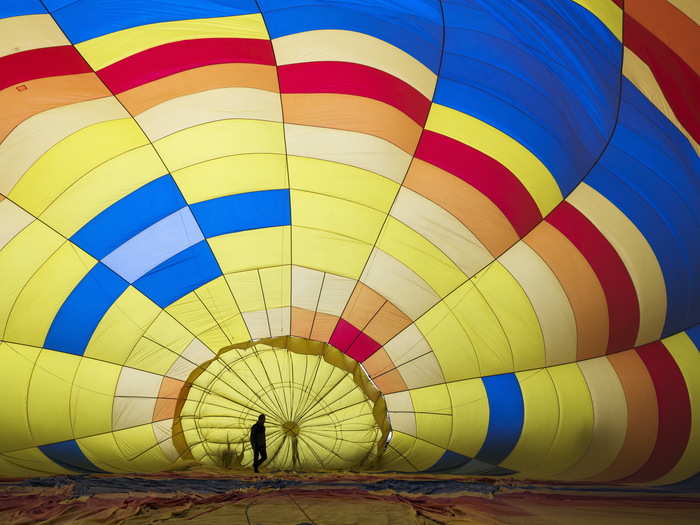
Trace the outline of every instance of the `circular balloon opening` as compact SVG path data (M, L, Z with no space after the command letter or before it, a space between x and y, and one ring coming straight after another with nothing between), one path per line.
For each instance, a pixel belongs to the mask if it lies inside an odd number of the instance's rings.
M251 427L264 413L268 459L263 468L271 470L336 470L367 469L378 463L390 430L383 399L358 363L330 345L293 337L248 342L222 349L215 358L203 364L191 374L182 396L173 434L181 436L175 442L182 456L210 466L248 468L253 462L253 453L250 438Z

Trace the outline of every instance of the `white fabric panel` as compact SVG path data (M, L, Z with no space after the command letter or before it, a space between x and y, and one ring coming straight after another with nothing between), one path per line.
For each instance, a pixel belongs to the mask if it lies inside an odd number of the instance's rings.
M415 413L395 412L389 412L388 414L390 423L393 430L405 433L412 436L416 436L417 431Z
M171 461L175 461L178 459L179 455L172 441L172 429L173 419L169 419L152 423L154 434L164 455Z
M217 355L209 349L203 342L198 339L193 339L187 347L182 353L182 357L198 365L210 360Z
M179 357L171 366L166 375L170 377L184 381L189 375L189 374L198 366L183 357Z
M234 118L262 120L281 122L282 118L281 105L279 94L254 88L233 87L209 90L172 99L148 109L136 117L147 136L153 141L157 140L180 130L209 122Z
M404 363L427 353L431 352L431 348L421 332L413 323L401 332L384 345L385 350L396 366L399 366Z
M315 311L317 306L324 278L324 273L319 271L293 265L292 268L292 283L291 287L292 295L292 306L303 308L308 310Z
M203 235L192 214L189 207L184 207L145 229L104 257L103 262L131 284L159 264L204 239Z
M419 194L402 186L390 214L420 234L446 254L467 276L471 277L493 260L493 257L472 232L468 229L456 218L438 205Z
M431 352L405 364L398 369L408 389L413 389L437 384L444 383L444 378L439 364L434 354Z
M242 315L247 326L252 340L270 337L270 327L266 310L259 310L261 311L247 312L243 312Z
M114 97L106 97L51 109L32 116L21 123L12 131L0 145L0 193L7 195L26 171L45 153L54 145L70 135L84 128L97 123L130 117L128 113Z
M341 315L350 297L355 286L356 281L352 279L331 274L326 274L323 284L317 310L319 312L337 316Z
M33 222L34 217L12 202L8 199L0 200L0 249L4 247L13 238L27 226Z
M138 426L152 422L155 405L157 400L153 398L115 397L113 405L113 415L112 424L113 430L119 430Z
M115 394L117 396L157 397L163 377L159 375L127 367L123 367L121 371Z
M0 57L28 50L41 48L70 45L70 42L48 14L34 14L0 19Z
M409 392L405 391L383 395L389 412L413 412L414 410L412 399Z
M271 337L273 337L289 335L291 330L291 307L282 307L280 308L274 308L267 310L267 313L269 322Z
M365 284L386 298L412 319L415 320L432 306L438 302L439 298L430 286L418 275L398 260L381 250L375 248L372 253L360 279Z
M547 366L567 363L576 361L577 333L575 318L571 305L557 277L542 259L525 242L519 241L502 255L499 260L523 288L530 301L537 316L544 338L546 362Z
M303 157L315 158L358 167L378 174L399 183L403 181L412 157L396 146L385 140L369 135L356 132L291 124L285 124L285 131L288 154Z

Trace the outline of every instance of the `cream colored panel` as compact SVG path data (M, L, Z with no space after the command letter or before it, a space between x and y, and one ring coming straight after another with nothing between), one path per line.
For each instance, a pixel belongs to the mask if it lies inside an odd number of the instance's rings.
M97 123L130 117L128 113L114 97L106 97L48 110L33 116L19 124L0 145L0 164L3 168L0 172L0 192L7 195L26 171L45 153L54 145L70 135L84 128Z
M6 245L10 240L33 221L34 217L8 199L4 199L0 201L0 249Z
M234 118L275 121L280 122L282 118L281 106L279 94L252 88L233 87L209 90L172 99L157 105L138 115L136 119L151 140L157 140L180 130L208 122Z
M292 306L303 308L308 310L315 311L318 303L324 279L324 273L319 271L293 265L292 268L292 284L291 288L292 296Z
M314 158L336 162L361 168L381 175L396 182L401 182L404 178L411 160L411 156L387 141L373 136L355 132L290 124L285 124L287 151L289 155Z
M372 253L360 280L365 284L379 293L399 308L404 313L414 320L425 312L434 304L438 302L439 298L427 283L411 270L396 259L382 251L375 248Z
M398 334L388 342L384 347L387 353L391 358L394 364L398 366L427 353L431 352L431 348L421 332L416 326L412 324Z
M362 64L389 73L411 85L427 98L432 98L437 76L428 68L410 55L386 42L366 34L351 31L335 30L317 30L288 35L274 39L273 44L278 65L320 61L336 61Z
M501 256L499 260L513 276L523 288L530 301L537 316L544 337L546 365L550 366L576 361L577 334L574 314L570 304L556 276L541 258L525 242L518 242Z
M405 392L401 392L384 395L384 398L389 412L414 412L413 402L409 392Z
M474 234L470 231L456 218L438 205L422 196L402 186L390 214L420 234L441 250L468 276L472 276L494 259Z
M179 357L172 365L168 371L166 375L170 377L184 381L189 375L189 374L198 366L183 357Z
M272 308L267 311L270 329L270 336L272 337L288 335L290 334L291 320L291 311L290 307L283 307L281 308Z
M164 420L153 423L153 431L155 436L164 455L171 461L175 461L179 458L179 454L173 443L172 436L172 426L173 422L172 418L167 420Z
M194 339L181 354L183 355L181 356L198 365L203 363L215 357L215 353L204 345L200 340Z
M401 366L398 369L408 388L413 389L436 384L443 383L444 379L440 365L432 352L424 355Z
M415 436L417 428L415 414L411 412L389 412L389 417L390 423L393 430Z
M49 14L35 14L34 15L18 16L0 19L0 57L9 55L27 50L57 46L70 45L70 43Z
M115 395L120 396L157 397L162 379L162 376L127 367L123 367L120 376Z
M317 311L331 315L340 316L346 305L355 286L356 281L348 278L330 274L326 274L321 291L321 295L318 304Z
M646 239L630 220L613 204L596 190L582 182L566 199L583 213L601 232L619 255L633 282L639 302L640 314L640 326L635 345L641 345L658 339L661 335L666 317L666 291L664 278L658 261Z
M115 397L113 407L113 430L119 430L134 427L151 422L155 408L156 398L117 397Z
M243 312L243 317L248 328L250 335L253 340L262 338L271 337L270 330L270 326L266 310L250 312Z

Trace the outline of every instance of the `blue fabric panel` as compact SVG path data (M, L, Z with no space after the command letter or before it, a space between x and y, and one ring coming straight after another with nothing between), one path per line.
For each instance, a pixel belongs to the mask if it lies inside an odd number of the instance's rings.
M424 472L442 472L462 467L471 461L471 458L449 450L446 450L439 460L435 464Z
M524 420L524 405L521 390L515 374L510 373L481 378L487 393L490 413L488 431L483 445L476 458L491 464L496 465L508 456L515 446L520 436Z
M354 31L370 35L389 43L411 55L437 74L440 62L442 39L442 14L439 0L357 0L350 2L311 0L260 0L259 3L272 39L290 34L323 29L334 29Z
M184 207L186 203L174 181L170 175L165 175L152 181L116 202L96 216L71 237L71 241L96 258L101 259L135 235L167 216Z
M447 0L445 4L445 54L434 101L473 116L497 128L523 144L549 168L564 194L570 192L589 170L608 140L614 124L617 108L622 47L620 43L594 15L574 2L547 0L485 2L481 0Z
M17 16L36 14L42 14L46 12L40 0L2 0L0 3L0 18L7 18Z
M700 199L700 161L683 135L628 81L623 80L622 102L618 126L608 148L586 181L615 205L632 221L649 243L657 258L663 272L667 293L667 317L662 336L666 337L700 322L700 216L696 207Z
M71 440L44 445L38 447L47 457L62 467L76 472L85 473L102 473L106 472L98 467L87 458L80 448L77 442L71 439Z
M291 224L289 189L279 189L231 195L197 203L190 206L193 213L203 233L207 238L229 233L261 228L287 225Z
M101 263L97 263L83 278L69 295L60 308L53 321L43 344L47 348L77 355L82 355L97 325L110 307L128 286L127 282Z
M161 22L190 19L231 16L258 12L255 0L83 0L68 2L64 0L47 0L47 7L52 13L57 22L72 42L77 43L110 33L132 27Z
M201 241L167 260L151 270L133 284L133 285L162 308L167 306L185 295L221 275L222 273L207 242Z
M700 325L697 325L687 330L687 334L693 342L700 353Z

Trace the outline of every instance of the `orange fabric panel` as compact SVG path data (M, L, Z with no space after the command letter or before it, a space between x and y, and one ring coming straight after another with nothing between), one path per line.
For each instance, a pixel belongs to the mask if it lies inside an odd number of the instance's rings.
M647 368L636 351L627 351L610 355L608 358L619 378L625 394L628 414L628 425L623 446L617 458L607 469L594 477L591 481L606 481L622 479L636 472L649 458L655 445L658 427L658 409L656 393L652 380Z
M414 158L408 171L404 184L408 188L422 195L439 205L454 216L471 231L484 245L495 258L518 240L518 235L509 221L503 213L493 202L480 192L457 177L427 162Z
M289 123L353 131L371 135L387 140L410 154L414 153L422 130L421 126L401 111L391 106L370 98L341 94L313 93L315 94L282 94L282 100L285 122Z
M93 72L80 74L41 78L27 81L18 86L12 86L0 91L0 107L4 108L0 115L0 142L19 124L34 115L53 108L94 99L111 96L110 92Z
M177 399L158 398L154 410L153 417L153 421L160 421L174 418L176 410Z
M382 348L365 360L362 364L370 377L374 377L395 368L395 365L386 351Z
M407 390L407 386L399 371L395 369L387 373L372 379L375 384L383 394L387 394Z
M386 302L379 311L364 329L365 333L380 344L384 344L412 323L411 319L390 302Z
M324 342L328 342L338 321L338 317L333 315L317 312L313 324L311 332L310 339Z
M236 63L234 64L222 64L207 66L185 71L141 85L121 93L117 96L131 114L137 115L148 109L161 103L178 97L211 89L230 87L246 87L278 92L277 72L274 66L251 64Z
M687 64L696 72L700 74L700 52L698 52L698 27L689 17L665 0L625 0L625 12L644 26L668 46Z
M609 324L606 299L601 285L593 270L585 258L563 234L547 222L542 222L525 237L524 241L537 252L552 270L560 282L571 305L576 322L577 334L577 359L581 360L605 354L607 348Z
M158 397L161 398L177 399L179 396L183 386L184 386L184 382L180 380L168 377L164 377L161 383L159 392Z
M341 317L356 327L361 330L366 326L379 310L386 301L385 298L361 282L358 281L355 287L344 311Z
M310 336L314 320L314 316L315 312L305 309L297 307L291 307L291 335L299 337L308 338Z

